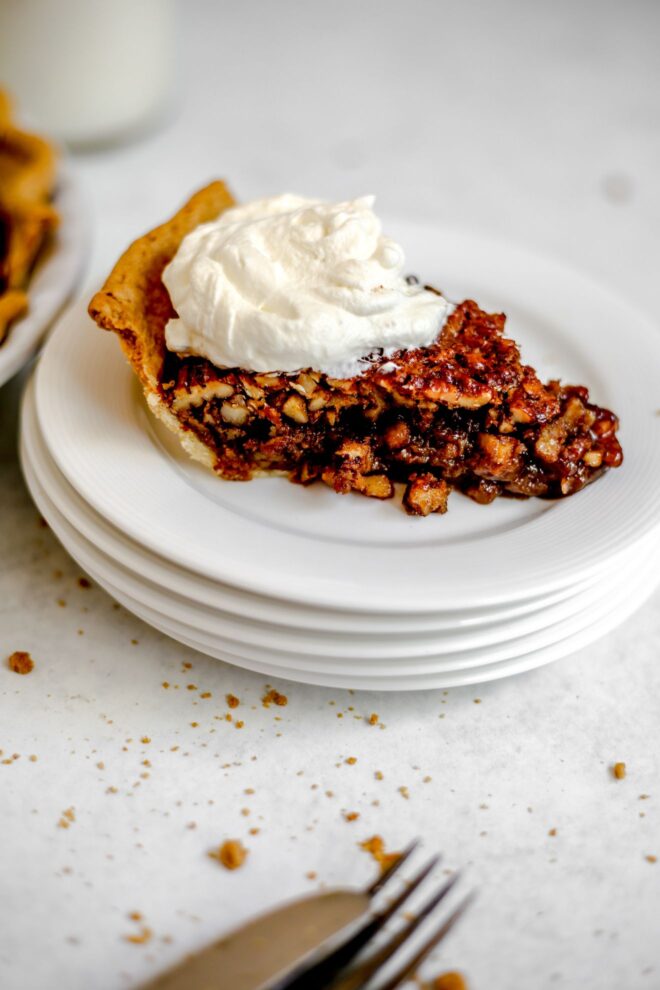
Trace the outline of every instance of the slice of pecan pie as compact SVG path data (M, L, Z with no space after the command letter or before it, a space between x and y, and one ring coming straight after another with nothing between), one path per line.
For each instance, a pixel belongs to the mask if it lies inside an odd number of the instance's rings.
M185 235L200 224L214 219L234 202L223 183L216 182L198 192L171 220L134 242L118 262L101 290L92 300L88 311L100 327L117 332L124 350L140 379L151 410L178 434L187 452L229 480L247 480L261 473L279 473L305 485L320 480L341 493L353 491L384 500L392 496L397 482L404 484L403 504L408 514L421 515L446 511L448 494L454 488L485 504L499 495L557 497L573 494L623 459L614 414L589 402L588 389L552 381L543 385L531 367L521 364L518 346L504 335L505 316L483 312L474 301L464 301L453 310L432 345L373 357L364 372L351 378L333 378L311 367L294 373L265 372L215 366L207 359L173 353L166 347L165 326L176 315L161 276Z
M12 121L10 103L6 94L0 90L0 345L6 337L11 323L28 309L27 284L37 256L57 224L57 214L50 202L55 184L55 153L50 144L42 138L19 129Z

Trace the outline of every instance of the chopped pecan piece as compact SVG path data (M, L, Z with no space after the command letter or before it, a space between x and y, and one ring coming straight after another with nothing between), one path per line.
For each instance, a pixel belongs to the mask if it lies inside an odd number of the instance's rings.
M444 480L440 479L429 473L411 474L403 498L403 504L407 512L412 515L426 516L432 513L444 514L447 510L447 502L450 492L450 487Z

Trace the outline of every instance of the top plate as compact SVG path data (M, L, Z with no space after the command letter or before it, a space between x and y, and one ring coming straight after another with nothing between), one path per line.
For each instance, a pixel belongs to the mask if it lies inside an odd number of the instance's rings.
M660 513L660 431L656 370L660 363L660 337L651 324L610 292L557 263L485 237L418 224L390 223L387 229L408 248L409 267L456 299L473 296L485 307L509 313L508 331L522 345L523 357L544 376L589 384L595 402L614 408L621 415L625 464L577 495L557 502L500 500L484 508L454 493L447 516L409 518L396 503L337 495L321 485L306 489L275 477L242 484L223 481L189 459L146 410L137 385L113 335L99 332L80 305L67 312L46 346L36 376L36 398L39 421L50 452L67 479L97 511L139 543L187 569L248 590L321 606L371 612L463 609L523 600L585 579L657 526Z
M29 308L25 315L12 323L7 339L0 347L0 386L10 379L35 353L45 332L70 298L81 275L88 239L88 225L77 181L69 168L61 163L53 203L61 219L53 242L38 260L28 285Z

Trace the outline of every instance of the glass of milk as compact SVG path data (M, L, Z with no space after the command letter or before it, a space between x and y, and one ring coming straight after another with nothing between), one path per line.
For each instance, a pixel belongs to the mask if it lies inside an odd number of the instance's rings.
M18 110L34 124L58 139L79 146L99 144L127 138L136 133L162 109L169 94L174 60L174 0L0 0L0 84L6 87L15 100Z

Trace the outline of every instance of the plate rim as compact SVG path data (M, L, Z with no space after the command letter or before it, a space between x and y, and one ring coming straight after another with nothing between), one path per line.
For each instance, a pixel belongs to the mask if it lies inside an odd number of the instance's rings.
M271 594L273 570L266 576L252 568L246 568L242 560L194 556L191 552L191 541L175 531L161 531L158 537L136 525L130 516L121 512L107 497L108 486L95 485L71 456L71 449L63 449L54 427L52 381L48 395L48 363L57 365L58 351L64 338L63 328L74 320L74 326L68 326L67 342L70 346L75 331L75 320L83 315L82 310L74 307L63 319L49 341L37 371L37 409L42 431L50 452L61 471L93 508L136 541L163 555L163 542L169 540L167 558L182 567L259 594ZM379 587L375 593L368 585L360 590L364 597L358 603L355 599L355 585L347 587L344 581L323 579L310 586L309 575L303 580L296 574L287 573L286 591L280 586L277 596L292 601L351 610L382 612L398 606L399 612L404 610L399 595L400 587L393 596L389 587ZM598 540L581 549L581 554L576 554L574 546L567 549L576 558L568 565L572 580L581 580L596 572L602 565L642 538L658 524L655 511L658 495L653 487L654 504L652 513L649 509L650 497L637 514L620 513L608 530L607 538L601 533ZM460 609L467 598L475 605L487 605L523 599L531 593L528 579L521 579L518 574L508 575L508 584L504 583L500 573L498 587L493 588L482 583L477 592L474 584L465 587L459 596L455 586L442 588L442 600L435 589L430 594L427 588L416 589L416 598L405 601L405 612L432 611L441 599L443 606ZM534 594L542 594L566 585L566 567L564 559L555 561L552 574L544 562L539 569L544 575L534 574ZM645 318L637 313L638 323L628 327L628 332L642 339L649 347L657 349L660 358L660 345ZM637 472L650 488L647 475L652 468L654 478L660 479L660 460L657 452L651 450L652 457L645 457L642 464L636 464ZM590 488L565 502L582 505L603 502L592 495L594 489ZM571 288L584 287L583 275L568 268L561 268ZM103 346L103 335L87 334L87 346L99 353ZM126 388L133 375L122 361L121 365L115 361L115 375L121 366L124 370ZM613 479L605 478L594 487L600 491ZM551 538L541 520L542 542ZM601 292L600 288L586 278L590 291ZM633 396L628 407L639 411L639 404ZM543 266L553 262L539 260L534 254L533 259ZM619 300L626 310L626 317L631 318L631 310ZM491 540L494 547L499 541L494 536L483 540ZM83 334L82 321L77 328L78 335ZM609 302L609 290L602 290ZM626 490L630 499L630 484ZM610 340L611 349L616 345Z

